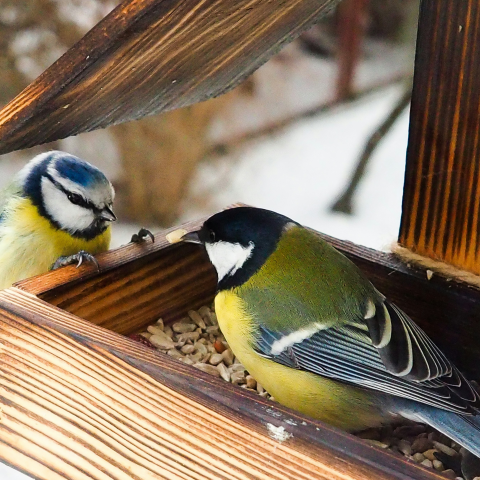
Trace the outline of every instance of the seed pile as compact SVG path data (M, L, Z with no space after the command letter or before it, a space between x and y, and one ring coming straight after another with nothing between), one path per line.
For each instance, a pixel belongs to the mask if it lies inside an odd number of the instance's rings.
M159 319L155 324L148 326L147 331L131 337L161 351L179 360L214 376L222 378L227 381L246 389L257 393L263 397L274 400L254 378L246 372L245 367L240 363L231 350L219 328L215 312L205 306L196 311L192 310L188 312L188 316L169 325L164 325L163 320Z
M160 350L177 359L198 369L249 390L254 391L263 397L274 400L263 388L245 369L232 352L219 328L215 312L207 306L203 306L198 311L190 310L187 317L166 326L161 319L139 334L132 335L133 338L151 347ZM448 478L462 480L460 469L460 447L444 435L427 426L411 422L407 424L366 430L357 435L376 447L387 449L402 455L415 462L443 473Z

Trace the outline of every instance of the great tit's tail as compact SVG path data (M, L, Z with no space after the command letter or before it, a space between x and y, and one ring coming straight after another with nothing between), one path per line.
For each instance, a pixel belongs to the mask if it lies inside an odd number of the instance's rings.
M480 458L480 413L475 416L471 415L462 415L428 406L419 404L415 404L408 409L408 412L405 412L405 416L413 420L428 424L447 436L479 458Z

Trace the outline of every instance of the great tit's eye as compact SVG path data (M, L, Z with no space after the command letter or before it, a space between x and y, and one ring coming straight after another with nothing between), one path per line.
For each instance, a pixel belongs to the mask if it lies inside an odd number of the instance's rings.
M70 192L67 195L67 197L72 204L79 205L84 205L85 203L85 202L82 196L78 194Z
M209 233L209 238L210 242L213 242L211 243L215 242L215 232L211 231Z

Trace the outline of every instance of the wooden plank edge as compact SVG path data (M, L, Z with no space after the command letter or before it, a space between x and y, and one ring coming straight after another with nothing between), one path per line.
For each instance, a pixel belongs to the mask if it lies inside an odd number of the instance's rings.
M159 352L155 352L122 336L103 329L54 307L19 289L11 288L0 293L0 315L4 318L0 325L4 329L5 324L20 325L25 331L38 332L38 327L58 336L59 341L67 341L72 345L82 345L88 357L88 351L117 362L117 367L124 372L143 372L148 383L153 383L152 379L208 409L215 415L223 416L226 423L234 422L232 427L261 436L262 441L272 443L268 428L272 425L287 433L288 440L277 445L280 450L287 449L282 453L287 455L290 449L300 454L305 462L316 462L329 472L326 478L387 479L438 479L443 477L394 455L374 448L362 440L323 424L237 387L198 371Z
M458 367L471 379L480 380L480 367L477 361L480 336L480 329L476 320L480 314L480 290L436 275L428 279L425 270L417 267L409 267L392 254L380 252L316 232L321 237L343 253L358 266L379 290L415 320ZM141 261L168 248L182 248L181 243L171 247L165 239L165 234L179 228L184 228L188 231L199 228L203 219L167 229L156 234L154 245L149 242L140 245L130 244L102 254L98 256L101 268L100 274L91 266L83 266L79 269L71 266L17 283L17 287L37 295L55 295L55 288L67 289L69 285L79 285L112 269L121 267L131 262ZM449 329L451 336L447 338L444 334L444 328ZM235 204L226 208L234 208L243 204Z
M15 283L14 287L24 290L35 295L40 295L55 288L69 284L76 284L93 277L100 275L105 272L110 271L121 266L162 250L173 247L166 239L166 235L171 232L180 228L183 228L189 231L199 228L205 219L203 219L189 222L163 230L154 234L155 242L148 239L140 243L130 243L108 251L99 254L95 256L101 269L98 272L95 266L86 262L79 268L73 265L66 266L54 271L50 271Z

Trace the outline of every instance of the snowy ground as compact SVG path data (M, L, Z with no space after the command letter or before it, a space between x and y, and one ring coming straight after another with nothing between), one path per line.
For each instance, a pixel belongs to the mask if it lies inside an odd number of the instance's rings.
M321 232L380 250L386 250L397 237L399 228L408 127L408 111L406 110L377 149L356 196L354 216L330 212L330 206L345 187L367 138L379 123L381 123L403 91L403 83L381 89L354 102L339 106L314 116L297 121L270 136L248 142L225 157L207 160L200 166L184 204L184 213L178 223L206 216L232 203L240 202L277 211ZM113 247L127 243L139 225L120 223L114 225ZM147 226L157 232L159 227Z
M377 148L355 198L355 210L352 216L331 212L330 206L345 187L366 140L378 124L382 122L403 91L403 83L379 90L356 101L293 123L273 135L246 143L225 157L207 160L200 166L184 204L184 212L178 223L206 216L219 210L232 203L240 202L277 211L321 232L380 250L386 250L397 239L400 219L408 128L408 110L404 112L388 135ZM131 224L116 224L114 228L113 247L129 242L132 233L140 226ZM149 226L155 231L159 228Z

